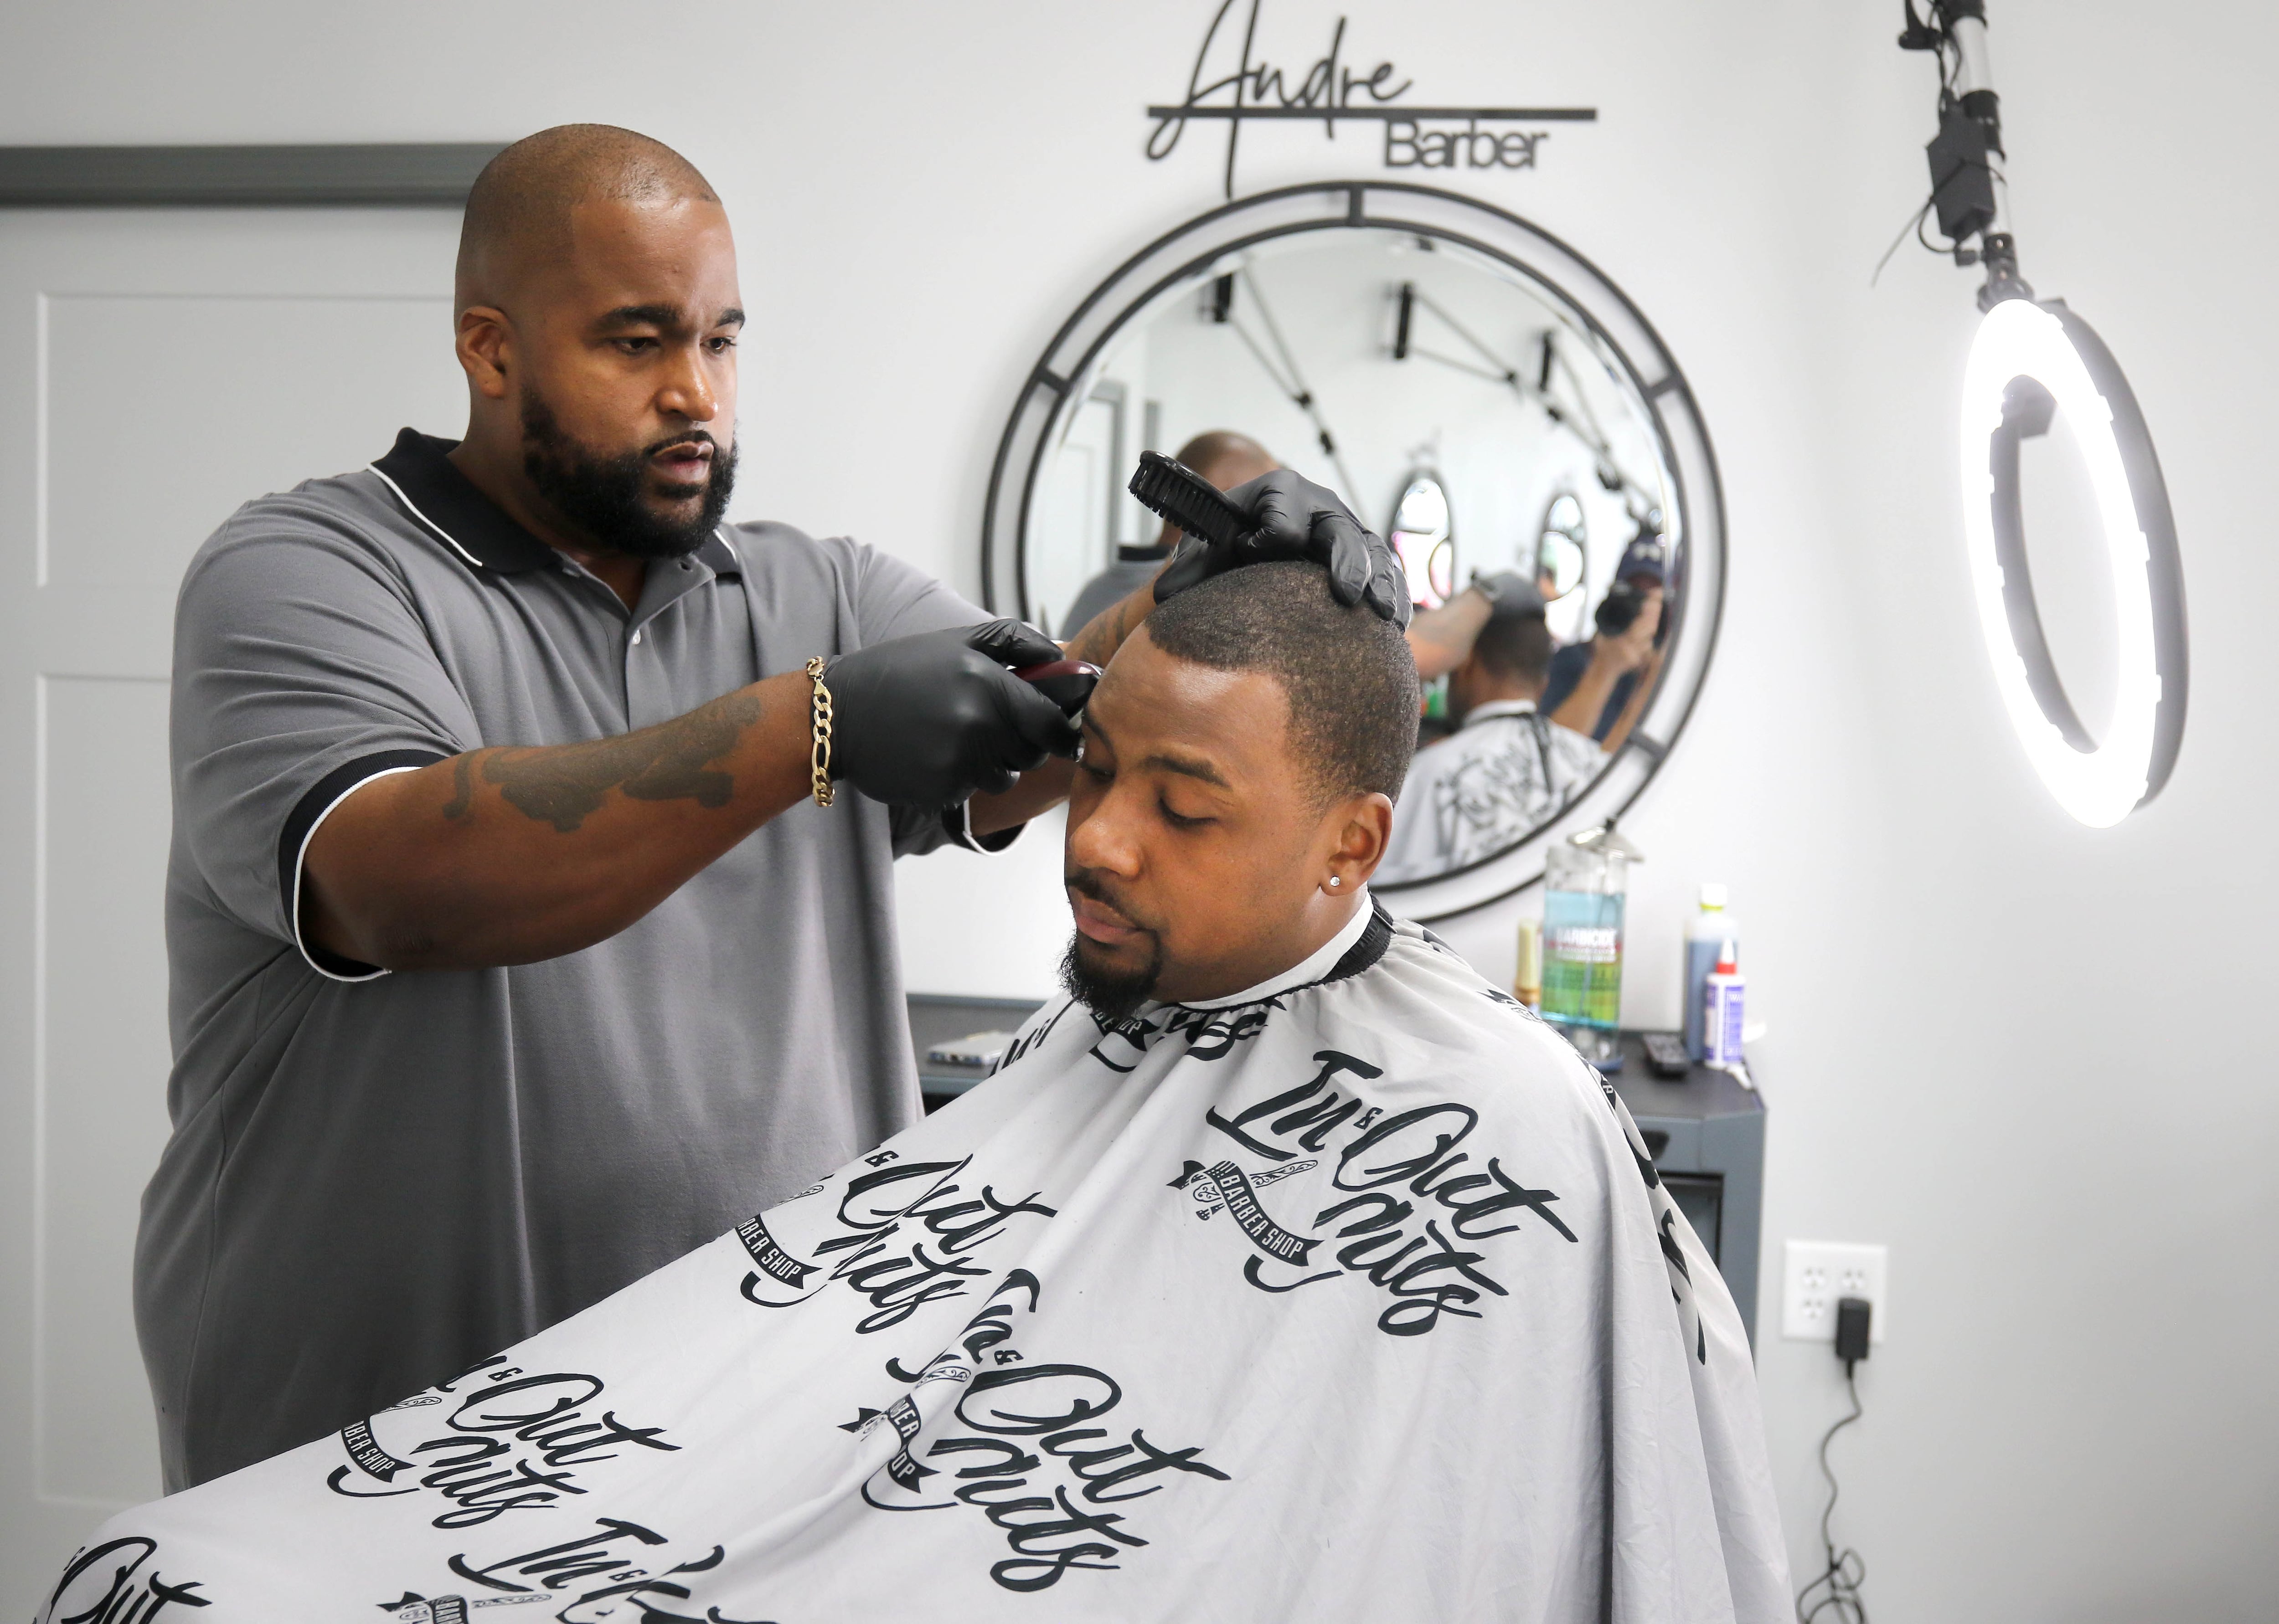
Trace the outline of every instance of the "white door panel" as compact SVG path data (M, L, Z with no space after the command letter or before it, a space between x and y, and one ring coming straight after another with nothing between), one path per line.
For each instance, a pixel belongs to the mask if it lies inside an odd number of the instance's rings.
M45 299L46 403L44 585L174 586L195 548L246 499L370 461L413 416L432 432L453 432L464 417L464 387L449 358L449 304L442 298L63 295ZM234 399L210 401L203 379L230 379Z
M160 678L46 676L38 680L39 783L37 952L35 1216L37 1244L34 1363L36 1490L44 1499L102 1505L135 1502L156 1494L156 1434L119 1261L132 1257L137 1215L127 1189L154 1165L168 1132L163 1096L150 1086L169 1062L165 1007L146 990L165 984L165 965L158 918L167 853L153 838L153 809L167 805L167 684ZM115 1000L96 994L104 987L132 990Z
M464 420L464 383L450 354L449 287L457 218L445 211L0 211L0 1616L28 1616L74 1545L111 1511L157 1493L155 1430L131 1317L131 1259L140 1196L167 1132L165 982L160 908L169 828L165 730L173 601L184 563L220 520L246 498L364 464L406 423L450 433Z

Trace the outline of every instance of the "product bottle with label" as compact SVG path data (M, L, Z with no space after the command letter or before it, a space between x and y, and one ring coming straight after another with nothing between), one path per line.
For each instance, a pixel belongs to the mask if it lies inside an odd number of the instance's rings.
M1716 963L1720 947L1730 941L1738 950L1742 931L1738 918L1727 910L1728 889L1722 882L1704 882L1700 887L1699 910L1685 924L1684 980L1680 1006L1684 1014L1684 1035L1690 1058L1700 1061L1706 1054L1703 1019L1705 985Z
M1610 823L1552 844L1546 854L1541 1014L1568 1038L1585 1059L1607 1072L1622 1065L1619 1030L1627 866L1643 856L1616 833Z
M1705 984L1701 1015L1706 1062L1728 1066L1742 1062L1746 981L1738 968L1738 946L1730 940L1721 945L1716 963Z
M1540 920L1523 916L1518 921L1517 948L1513 989L1514 996L1527 1007L1539 1010L1542 1000L1542 928Z

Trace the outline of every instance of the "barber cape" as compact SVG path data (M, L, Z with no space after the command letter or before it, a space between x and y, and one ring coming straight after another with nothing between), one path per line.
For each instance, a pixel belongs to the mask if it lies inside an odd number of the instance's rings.
M992 1079L940 1113L688 1256L465 1373L318 1441L113 1520L71 1563L42 1617L52 1623L837 1624L848 1620L1772 1620L1788 1616L1786 1574L1747 1344L1733 1304L1612 1092L1564 1041L1424 933L1370 906L1308 961L1234 999L1143 1008L1109 1030L1063 998L1028 1022Z

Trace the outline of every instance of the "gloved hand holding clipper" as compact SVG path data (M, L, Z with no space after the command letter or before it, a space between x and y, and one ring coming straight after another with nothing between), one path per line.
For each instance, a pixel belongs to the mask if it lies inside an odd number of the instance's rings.
M1328 569L1333 595L1343 604L1364 601L1378 615L1405 629L1412 612L1404 569L1385 540L1366 528L1332 492L1286 469L1272 471L1222 494L1179 464L1153 453L1146 453L1129 488L1139 501L1187 532L1187 540L1155 579L1155 598L1159 602L1229 569L1276 559L1308 559Z
M1052 755L1074 758L1082 734L1063 706L1010 670L1061 662L1060 646L1017 619L1001 618L974 626L917 634L871 645L828 662L823 675L834 710L829 772L877 801L901 805L953 806L977 793L1001 793Z

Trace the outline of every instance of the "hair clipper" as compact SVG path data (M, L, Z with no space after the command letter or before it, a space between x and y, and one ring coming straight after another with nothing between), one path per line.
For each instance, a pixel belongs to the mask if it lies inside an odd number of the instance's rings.
M1065 659L1013 668L1013 675L1028 683L1073 718L1083 711L1102 673L1100 668L1084 661Z

